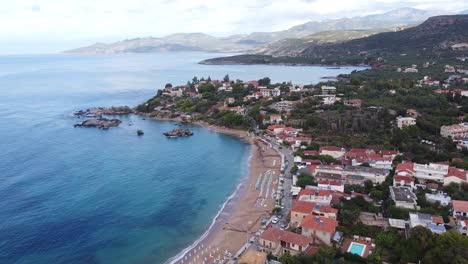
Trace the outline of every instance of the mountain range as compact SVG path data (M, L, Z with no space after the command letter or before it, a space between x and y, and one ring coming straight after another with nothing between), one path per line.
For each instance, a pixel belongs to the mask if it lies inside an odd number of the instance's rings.
M71 53L115 53L177 51L198 51L221 52L255 52L266 45L286 39L297 38L303 38L316 33L327 31L352 31L345 34L353 39L353 36L360 37L374 32L389 31L393 30L397 27L419 24L429 17L442 13L438 11L429 11L410 8L401 8L386 13L369 15L360 17L333 19L321 21L312 21L292 27L286 30L271 32L255 32L248 34L240 34L227 37L216 37L201 33L180 33L162 37L152 37L129 39L108 44L104 43L97 43L90 46L69 50L64 52ZM310 36L309 40L316 40L322 36L327 39L334 33L324 33L320 35ZM308 41L307 38L298 41Z

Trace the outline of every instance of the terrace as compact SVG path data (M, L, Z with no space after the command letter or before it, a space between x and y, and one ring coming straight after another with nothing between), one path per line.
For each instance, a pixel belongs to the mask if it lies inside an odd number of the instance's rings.
M372 239L372 238L354 235L352 239L350 238L344 238L343 242L339 250L343 254L348 252L351 253L356 254L363 258L367 258L375 249L375 245L373 240Z

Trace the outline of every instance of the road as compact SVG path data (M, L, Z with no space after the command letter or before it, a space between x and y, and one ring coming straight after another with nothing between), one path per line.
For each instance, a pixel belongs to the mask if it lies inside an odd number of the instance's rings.
M289 223L287 216L291 210L293 204L293 200L291 195L292 179L292 175L290 172L291 167L294 163L294 158L292 150L288 148L282 146L277 143L275 139L263 137L263 139L271 143L273 148L279 152L284 158L284 164L285 166L283 176L284 180L283 185L283 194L281 202L282 209L280 213L284 216L277 224L273 224L273 226L279 228L283 225L287 226Z

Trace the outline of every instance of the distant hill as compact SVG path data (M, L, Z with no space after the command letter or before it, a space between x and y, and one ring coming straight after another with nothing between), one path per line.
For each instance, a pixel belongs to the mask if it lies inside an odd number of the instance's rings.
M339 31L371 30L419 24L432 15L438 15L437 11L428 11L410 8L403 8L384 13L351 18L332 19L321 21L311 21L285 30L273 32L255 32L248 34L239 34L226 37L216 37L200 33L180 33L158 38L152 37L131 39L108 44L100 43L85 47L70 50L65 52L74 53L115 53L138 52L179 51L193 51L191 50L218 52L250 52L259 48L277 41L289 38L302 38L320 32L341 30ZM330 38L330 33L318 35L326 38Z
M372 29L370 30L344 30L324 31L300 38L290 38L271 43L256 50L255 53L264 55L281 56L296 56L301 53L312 45L320 45L345 42L354 39L366 37L383 32L396 31L404 29L402 26L397 28Z
M468 14L468 9L463 11L462 11L457 14Z
M379 58L386 60L397 60L401 57L406 57L409 63L415 59L438 58L453 58L459 55L467 54L468 48L468 15L452 15L448 16L441 16L431 17L423 23L417 26L394 32L387 32L376 34L370 36L337 43L329 43L325 42L320 44L313 43L307 44L307 47L293 56L284 56L276 57L260 54L235 56L223 58L217 58L203 61L202 63L210 64L257 63L286 63L293 64L297 63L312 64L346 64L373 63Z
M147 37L125 40L109 44L97 43L91 46L65 51L68 53L101 53L105 54L134 52L139 53L167 51L215 51L220 52L227 51L234 52L247 51L256 46L251 43L246 44L240 43L234 43L228 40L211 36L203 33L179 33L160 38Z
M458 45L468 44L468 15L452 15L450 16L438 16L430 18L420 25L396 32L388 32L377 34L364 38L355 39L342 43L327 45L311 45L299 55L309 57L326 57L348 53L363 53L380 54L384 52L394 53L412 53L416 52L420 53L447 52L455 50Z

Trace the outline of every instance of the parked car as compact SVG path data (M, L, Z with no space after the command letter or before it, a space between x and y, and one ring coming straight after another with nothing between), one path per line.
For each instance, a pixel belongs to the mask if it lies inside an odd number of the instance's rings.
M275 217L274 217L272 221L273 224L277 224L279 222L279 218Z

